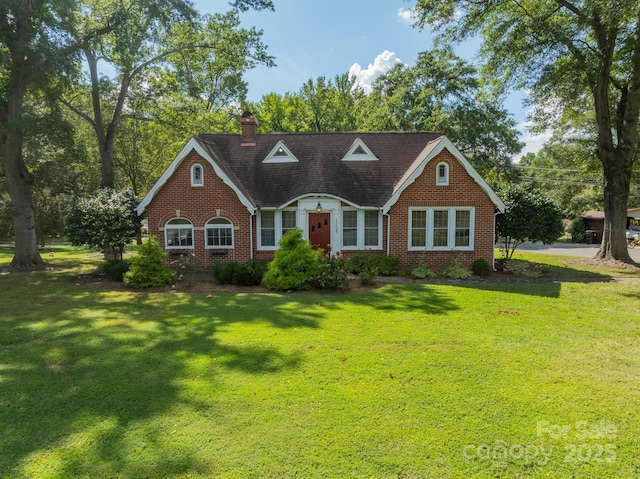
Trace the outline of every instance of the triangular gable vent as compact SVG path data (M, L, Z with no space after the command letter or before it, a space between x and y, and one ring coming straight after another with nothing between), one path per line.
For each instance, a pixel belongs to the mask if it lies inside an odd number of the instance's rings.
M378 161L378 159L360 138L356 139L351 147L347 153L342 159L342 161Z
M284 163L297 162L299 161L288 148L283 141L279 141L274 147L263 161L263 163Z

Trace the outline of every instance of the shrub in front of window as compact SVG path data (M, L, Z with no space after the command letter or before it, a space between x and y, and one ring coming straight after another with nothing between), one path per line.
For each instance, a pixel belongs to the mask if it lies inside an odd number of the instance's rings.
M265 271L265 265L257 260L253 259L236 265L232 277L233 284L240 286L255 286L260 285L263 279Z
M488 262L482 258L479 258L474 261L471 266L472 273L477 276L483 277L484 278L492 273L492 269Z
M319 289L326 289L343 291L348 289L347 262L346 260L337 255L333 255L320 258L318 276L316 279L315 286Z
M303 239L302 231L298 228L294 228L285 234L279 241L279 249L275 251L274 259L269 263L267 271L263 281L264 286L273 290L306 290L313 289L319 272L319 253L313 250L308 242Z
M449 264L446 265L439 270L438 274L444 278L457 279L466 279L471 276L471 272L463 266L461 264L457 255L452 255Z
M141 288L165 286L171 284L174 279L174 274L164 263L166 255L162 250L156 238L151 235L147 241L138 247L138 252L137 256L132 257L130 268L124 275L124 283L135 288Z
M220 284L232 284L235 271L237 263L233 261L227 262L216 262L213 267L213 276L216 282Z
M420 279L431 278L437 275L428 267L425 256L426 255L422 254L419 260L419 265L411 269L410 273L413 278Z

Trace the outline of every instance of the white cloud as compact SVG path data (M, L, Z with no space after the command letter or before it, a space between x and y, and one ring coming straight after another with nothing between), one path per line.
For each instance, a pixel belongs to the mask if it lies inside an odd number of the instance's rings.
M536 153L552 138L552 131L547 131L537 134L532 133L530 129L532 124L529 122L523 122L518 125L518 129L524 134L521 140L525 143L525 147L515 160L517 162L525 155L528 153Z
M402 60L398 59L395 53L386 50L375 58L373 64L369 64L367 68L363 69L358 63L354 63L349 70L349 75L356 78L356 85L362 88L366 94L371 93L373 83L376 78L392 69L397 64L405 64Z
M413 9L411 8L399 8L397 14L398 18L404 23L408 24L409 25L413 25L415 22L415 14Z

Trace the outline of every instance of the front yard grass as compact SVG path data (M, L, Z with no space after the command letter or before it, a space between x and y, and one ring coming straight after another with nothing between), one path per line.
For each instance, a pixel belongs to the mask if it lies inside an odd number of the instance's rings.
M285 294L159 293L100 290L73 278L95 266L85 250L61 247L52 252L57 268L42 272L0 274L0 478L132 477L300 478L637 477L640 473L640 342L640 283L634 281L510 283L390 284L378 289L348 294ZM0 249L0 263L10 260L10 252Z

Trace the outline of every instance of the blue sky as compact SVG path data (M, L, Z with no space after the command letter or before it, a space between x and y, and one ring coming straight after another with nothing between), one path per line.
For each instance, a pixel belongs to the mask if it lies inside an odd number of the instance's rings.
M249 12L242 14L242 24L246 27L255 26L263 31L263 40L278 66L271 68L259 67L245 75L249 85L249 101L259 101L263 95L272 92L283 94L287 92L297 92L306 81L323 75L332 79L337 75L349 72L356 75L365 89L378 75L386 71L399 61L409 65L414 65L419 52L432 49L432 37L429 30L421 30L411 26L410 9L412 1L395 0L274 0L275 11ZM505 106L521 127L521 140L528 144L525 151L537 151L545 137L533 137L525 130L526 109L522 104L524 93L515 91L506 101ZM477 41L455 46L456 53L470 62L476 61ZM225 5L211 0L195 0L195 7L203 13L211 13Z

